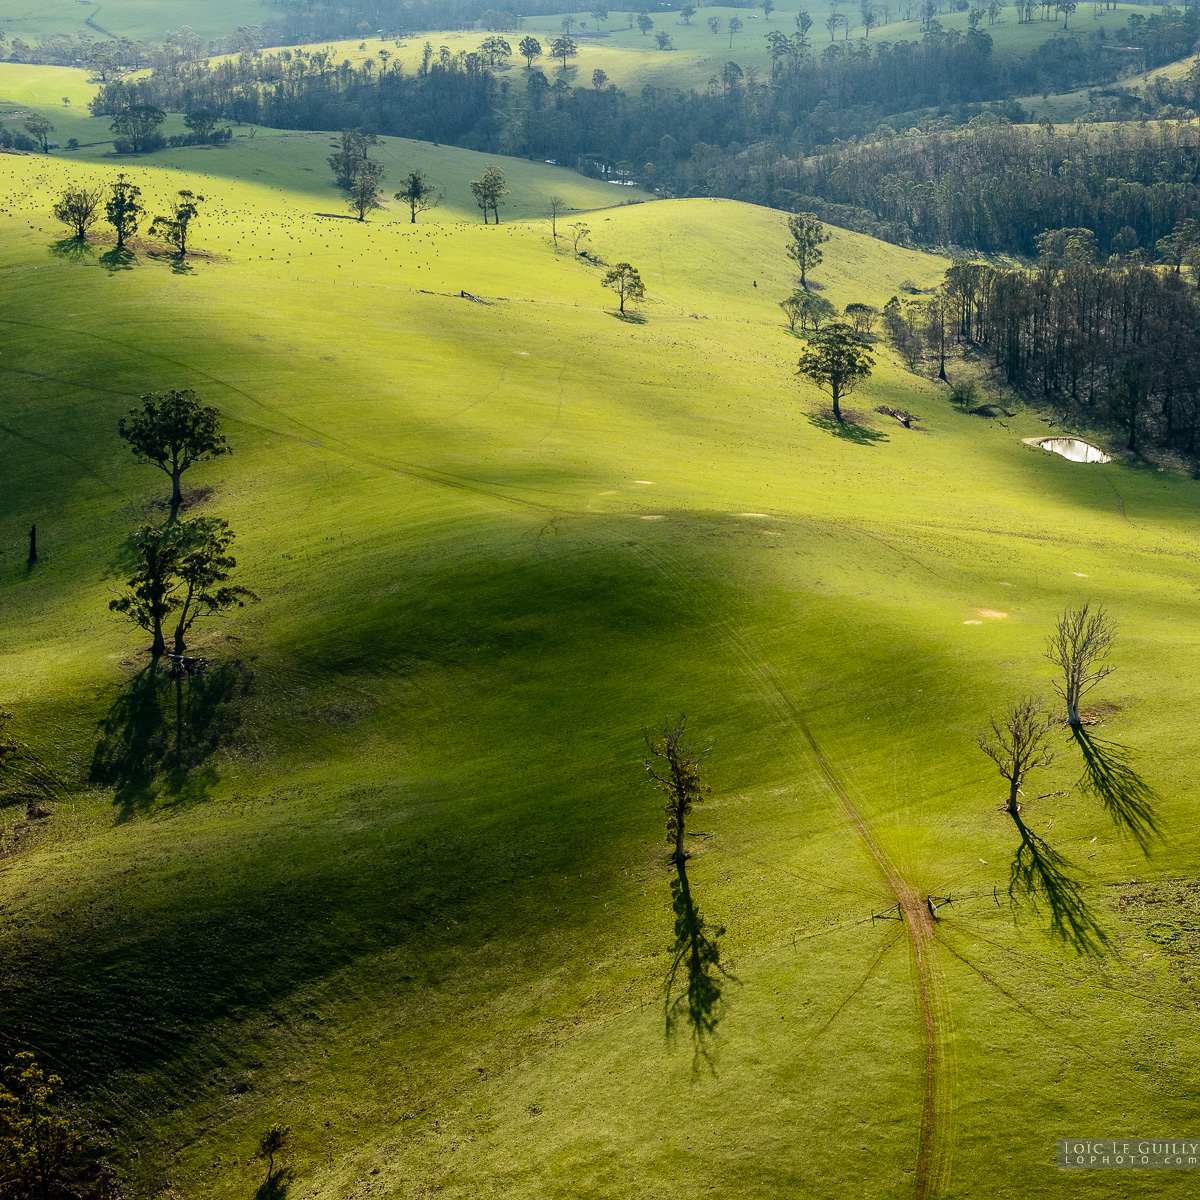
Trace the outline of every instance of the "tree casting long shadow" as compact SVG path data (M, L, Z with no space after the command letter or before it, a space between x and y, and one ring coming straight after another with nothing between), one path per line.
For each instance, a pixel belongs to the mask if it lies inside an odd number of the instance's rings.
M73 237L52 241L47 248L51 256L67 261L91 261L95 256L95 250L91 243L82 239Z
M161 792L178 802L200 799L218 779L211 757L234 734L240 721L238 702L252 691L254 674L247 664L236 659L198 676L172 675L161 661L153 661L127 682L102 721L90 773L91 781L115 787L114 799L123 820L152 803Z
M289 1186L292 1180L292 1170L288 1167L283 1167L271 1173L259 1186L256 1191L254 1200L285 1200L288 1194Z
M1075 868L1072 863L1026 826L1018 814L1010 814L1021 836L1021 844L1013 858L1010 871L1009 897L1015 906L1020 898L1026 899L1037 912L1043 902L1049 910L1052 933L1075 948L1078 953L1099 957L1109 948L1108 937L1093 915L1084 898L1082 885L1072 873Z
M1085 771L1077 786L1098 799L1116 825L1134 838L1144 853L1148 853L1150 842L1161 837L1154 808L1156 793L1129 764L1135 753L1115 742L1095 738L1082 727L1074 727L1071 731L1084 759Z
M132 270L137 264L137 256L126 247L119 248L115 247L99 255L99 262L110 275L120 271Z
M675 936L664 1004L667 1040L673 1041L682 1023L688 1027L693 1047L693 1069L698 1069L702 1062L715 1072L714 1060L716 1031L723 1014L725 981L738 982L720 963L719 939L725 932L723 927L710 931L699 907L693 900L684 862L676 863L677 877L671 881L672 905L675 916Z

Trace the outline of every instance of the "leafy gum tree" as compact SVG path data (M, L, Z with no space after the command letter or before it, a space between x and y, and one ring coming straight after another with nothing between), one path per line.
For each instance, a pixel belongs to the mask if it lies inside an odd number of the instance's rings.
M111 186L111 193L105 205L106 220L114 227L117 235L117 250L123 249L126 239L136 234L144 209L140 203L141 189L129 182L124 174L118 174L116 181Z
M182 654L186 647L185 638L198 616L216 614L259 598L245 587L228 584L230 573L236 566L236 560L228 551L235 536L225 520L213 517L203 517L183 524L180 531L178 555L175 566L178 620L175 628L173 650L175 654Z
M518 51L526 59L527 69L531 69L534 59L541 57L543 53L543 49L539 40L531 35L527 35L521 39L518 45Z
M502 171L493 165L488 165L485 169L482 180L471 181L470 186L478 205L483 212L484 222L488 224L488 211L493 212L495 219L495 223L499 224L498 208L502 201L502 197L510 193L504 186L505 178Z
M801 287L807 289L807 272L821 263L823 258L822 245L830 240L831 235L826 232L822 223L813 212L800 212L789 217L788 226L792 239L787 248L787 253L799 267Z
M844 322L831 322L812 335L808 347L803 351L799 360L797 374L805 377L831 396L835 419L840 422L844 421L840 406L841 398L852 392L871 375L874 362L861 338Z
M202 405L193 389L184 389L143 396L140 407L118 422L118 435L128 442L139 462L151 463L166 473L172 480L171 508L176 510L181 502L180 480L183 473L195 462L231 453L220 427L220 414L218 408Z
M69 187L63 191L52 211L55 218L70 228L78 241L85 241L90 229L99 219L104 197L101 188Z
M437 207L441 203L442 195L436 191L435 186L429 183L424 173L414 170L402 180L400 191L396 193L394 198L407 204L410 209L411 223L416 223L418 213Z
M626 302L634 303L644 298L645 289L638 270L627 262L620 262L610 269L601 281L602 286L612 289L618 295L620 312L624 315Z
M176 249L179 259L186 257L191 223L198 215L198 205L204 202L204 197L185 189L178 192L173 213L155 218L150 227L149 234L160 236Z
M162 526L142 526L133 534L128 548L132 559L132 568L125 582L125 591L108 602L110 611L124 616L135 625L152 635L150 654L156 658L165 652L164 623L177 606L175 571L180 551L178 525L169 524Z
M349 188L348 203L360 222L365 221L367 213L381 208L382 183L386 175L384 165L369 159L363 159Z

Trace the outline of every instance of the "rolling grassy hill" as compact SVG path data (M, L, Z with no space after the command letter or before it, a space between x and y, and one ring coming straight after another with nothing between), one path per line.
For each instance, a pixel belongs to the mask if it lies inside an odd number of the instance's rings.
M645 86L703 89L729 59L767 73L771 65L765 37L771 30L793 35L796 7L774 12L768 19L760 11L705 6L686 24L676 12L655 13L655 28L647 35L628 23L629 14L613 12L602 25L587 13L574 14L577 22L572 31L580 50L567 69L567 77L574 86L589 86L593 71L600 68L617 87L632 93ZM1103 28L1109 34L1124 27L1130 14L1139 11L1136 5L1116 5L1093 18L1090 12L1074 21L1064 35L1061 21L1018 24L1014 9L1006 8L1000 22L985 27L994 44L994 53L1026 53L1050 38L1070 35L1072 31L1094 32ZM445 46L453 53L476 50L488 32L473 30L420 33L398 41L391 38L352 39L327 43L337 62L346 59L358 63L384 50L397 55L410 71L418 66L427 40L436 49ZM562 31L562 16L524 18L521 30L503 35L515 51L512 63L501 75L519 86L526 69L516 50L519 39L528 33L537 37L548 55L535 64L555 79L562 69L548 58L550 39ZM888 41L919 41L923 34L919 22L895 21L875 29L872 39ZM828 5L808 5L815 24L809 35L818 56L830 42L823 23L830 11ZM945 28L967 32L967 13L944 13L938 18ZM672 39L672 50L659 51L652 36L664 30ZM728 21L736 15L744 25L729 44ZM706 23L712 16L720 20L720 32L714 35ZM860 27L849 34L852 41L861 41Z
M1195 623L1198 482L1131 461L1084 468L1021 444L1047 427L1023 408L1001 421L953 411L942 388L904 372L885 346L843 429L793 371L800 344L781 323L776 302L791 289L781 213L710 199L598 208L616 189L576 182L597 257L639 265L649 294L637 317L620 321L597 266L555 251L538 211L562 174L532 165L498 228L470 221L457 193L423 224L323 218L293 143L317 163L319 139L259 135L250 143L127 164L37 156L3 157L0 460L0 705L58 782L46 821L3 809L0 1029L8 1046L34 1046L108 1135L134 1196L245 1197L263 1180L254 1140L275 1119L295 1129L291 1197L418 1196L1060 1196L1055 1137L1186 1132L1193 1115L1197 841L1189 716L1200 672ZM1109 945L1094 958L1049 935L1050 912L1010 908L1005 891L1017 843L998 779L972 741L987 715L1021 690L1050 688L1042 642L1058 609L1090 595L1109 605L1122 626L1099 742L1118 813L1136 771L1152 789L1161 836L1149 858L1084 788L1080 752L1066 735L1027 798L1026 820L1059 851ZM234 455L189 472L190 511L224 515L237 531L238 577L261 601L197 631L211 674L179 688L149 667L140 634L108 613L122 538L166 497L164 478L132 461L115 424L145 391L190 386L223 410ZM66 181L107 179L133 169L153 211L184 183L209 196L189 264L137 242L131 259L62 243L48 206ZM659 806L642 773L642 730L683 711L712 754L685 882L666 864ZM945 261L837 230L813 279L838 307L935 283ZM954 896L934 927L871 918L929 894ZM388 153L470 175L483 157L393 143ZM1139 1195L1145 1181L1102 1172L1086 1180L1092 1196ZM872 410L883 403L919 414L912 430ZM23 538L36 521L43 559L28 569Z
M95 90L79 70L0 63L0 111L19 129L22 115L34 111L46 114L55 124L54 136L64 145L71 136L81 143L77 151L58 150L42 162L76 162L85 178L93 164L103 165L102 179L121 169L156 191L163 203L172 189L183 184L173 174L181 171L198 178L209 191L219 178L272 192L273 203L313 210L315 206L341 214L347 211L344 193L338 190L326 160L337 137L323 132L302 132L237 126L234 138L224 146L168 148L149 156L113 157L109 117L90 117L85 106ZM510 194L504 202L505 216L530 217L544 215L548 195L559 194L572 210L580 211L648 197L642 189L607 184L555 166L395 138L382 138L372 154L387 170L385 193L391 195L407 171L423 169L447 201L421 218L425 221L479 217L469 185L493 161L503 167ZM166 134L186 132L181 115L172 113L162 128ZM389 199L388 216L398 219L403 208ZM72 102L67 106L53 100L60 91Z

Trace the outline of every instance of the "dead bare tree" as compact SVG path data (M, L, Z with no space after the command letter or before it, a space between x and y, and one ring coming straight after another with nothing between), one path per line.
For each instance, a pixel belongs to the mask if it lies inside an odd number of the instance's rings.
M1079 708L1082 697L1116 668L1104 662L1115 638L1116 626L1103 607L1091 608L1091 602L1087 601L1077 608L1068 607L1058 618L1055 632L1047 640L1046 657L1063 671L1063 680L1054 682L1054 689L1066 702L1068 724L1076 728L1082 724Z
M1027 696L1014 701L1001 718L992 717L990 721L992 736L981 730L976 739L980 748L996 765L1001 776L1009 782L1010 792L1005 812L1015 817L1019 813L1018 799L1025 777L1032 770L1050 765L1054 758L1054 751L1046 744L1053 727L1053 716L1046 711L1043 701L1039 697Z
M695 801L712 789L701 780L700 763L708 751L695 752L684 743L687 719L682 715L674 725L667 717L662 738L654 741L647 732L645 738L651 754L666 764L665 770L658 768L651 759L643 764L658 790L667 798L664 807L666 815L666 839L676 845L671 860L679 866L688 858L683 847L686 819Z
M547 202L547 210L552 226L552 234L555 250L558 249L557 219L568 211L568 205L566 200L558 195L551 195Z

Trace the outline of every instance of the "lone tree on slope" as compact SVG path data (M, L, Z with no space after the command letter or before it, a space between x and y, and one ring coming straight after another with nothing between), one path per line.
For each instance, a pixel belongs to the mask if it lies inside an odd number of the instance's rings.
M611 289L618 294L620 311L624 315L626 302L635 303L643 299L645 294L644 285L636 268L626 262L620 262L610 269L601 281L603 286Z
M89 189L85 187L67 187L53 207L53 216L72 230L76 240L85 242L90 229L99 219L104 197L101 188Z
M995 763L1000 774L1009 783L1010 791L1004 811L1016 818L1019 812L1018 797L1027 774L1032 770L1047 766L1054 760L1054 752L1047 744L1054 718L1045 709L1039 697L1025 696L1013 702L1001 718L990 718L991 734L986 731L979 733L976 740L981 750Z
M788 226L792 239L786 251L800 269L800 281L802 288L807 289L807 271L819 265L823 259L822 244L829 241L831 236L825 230L823 224L814 213L800 212L789 217Z
M429 183L424 173L414 170L402 180L401 190L395 194L395 199L402 201L410 207L411 223L416 223L417 214L436 207L441 203L442 195L436 191L435 186Z
M812 335L808 346L800 355L797 374L808 379L831 396L834 416L838 422L844 421L840 406L841 398L855 390L858 385L870 377L874 362L862 341L845 322L831 322Z
M232 453L220 429L220 414L218 408L202 405L194 390L186 389L143 396L140 407L118 422L118 434L127 441L139 461L156 465L170 477L172 482L171 509L176 510L181 502L180 478L194 462Z
M656 740L645 734L647 746L653 757L642 764L658 791L665 797L664 810L666 814L666 841L675 843L671 861L680 865L688 858L683 847L686 821L695 801L712 790L701 779L700 763L709 751L695 752L684 741L687 723L687 716L682 716L674 725L669 718L665 721L663 736ZM656 765L654 759L660 760L662 766Z
M502 197L509 194L508 190L504 187L505 179L503 172L493 165L488 165L485 169L482 180L471 181L470 186L478 205L483 212L485 225L487 224L489 209L494 215L496 224L499 224L498 207L502 202Z
M24 122L26 130L41 146L43 153L49 153L49 136L56 128L46 117L40 114L36 114L26 117Z
M144 210L140 203L141 189L129 182L124 174L118 174L116 181L111 185L111 193L105 205L105 218L115 229L117 236L116 249L124 249L125 240L136 233Z
M580 243L590 237L591 233L590 227L585 223L579 222L569 226L571 233L574 251L577 255L581 253L580 248Z
M381 163L364 158L349 189L348 201L350 208L356 212L358 221L365 221L367 213L381 208L382 183L385 177L385 170Z
M1116 636L1116 626L1103 607L1092 609L1088 600L1077 608L1068 608L1058 617L1055 631L1047 640L1046 657L1062 671L1062 680L1054 682L1054 688L1066 703L1068 724L1073 727L1081 727L1080 704L1083 696L1116 668L1104 662Z
M116 1194L110 1173L95 1149L66 1115L58 1094L64 1081L56 1074L46 1074L31 1051L18 1051L0 1072L0 1159L3 1163L4 1196L19 1200L45 1200L50 1197L87 1197L91 1200Z
M557 238L557 219L568 210L568 205L565 199L555 194L550 196L547 201L547 211L552 223L552 236L556 252L558 247Z
M268 1182L275 1180L275 1172L274 1161L276 1156L286 1151L290 1143L291 1127L275 1123L262 1133L260 1137L255 1156L261 1160L265 1159L268 1163Z
M543 49L539 40L531 35L527 35L518 43L518 51L526 59L527 69L531 69L534 59L541 57L543 53Z
M198 205L204 202L204 197L185 189L178 192L173 213L155 218L149 229L150 234L160 236L176 249L180 259L186 258L190 226L199 213Z
M578 52L578 44L572 37L561 35L554 38L551 43L551 57L560 60L563 71L567 68L569 58L575 57Z

